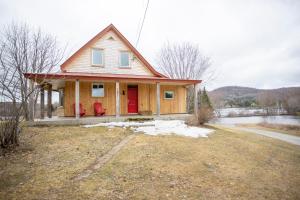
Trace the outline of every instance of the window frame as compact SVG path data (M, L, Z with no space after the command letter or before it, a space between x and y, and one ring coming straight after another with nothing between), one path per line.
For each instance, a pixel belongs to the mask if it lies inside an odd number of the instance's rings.
M93 82L92 84L91 82L91 97L95 97L96 98L101 97L105 97L105 87L104 83L97 82ZM93 95L93 91L94 87L92 86L97 85L99 85L97 86L102 85L103 89L103 96L99 95L101 96L95 96ZM100 89L102 88L98 88L96 89Z
M121 50L119 54L119 68L126 68L124 69L128 68L131 68L130 57L130 51L125 50ZM122 57L121 59L122 55L121 57L122 53L127 53L128 55L128 65L127 66L123 66L121 65L122 63Z
M91 48L91 66L104 67L104 49L100 48ZM102 64L94 64L93 61L93 52L94 50L99 51L103 52L102 53Z
M173 100L175 96L175 92L172 90L168 90L164 91L164 99L167 100ZM171 92L172 94L172 98L166 98L166 94L167 92Z

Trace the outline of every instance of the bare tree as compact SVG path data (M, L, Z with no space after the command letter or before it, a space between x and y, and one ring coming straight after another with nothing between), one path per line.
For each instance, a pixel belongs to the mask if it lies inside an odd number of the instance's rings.
M0 107L1 105L0 126L0 148L6 148L12 145L18 145L18 137L21 130L20 122L22 121L24 114L23 106L22 101L22 95L20 95L20 82L16 80L18 77L17 69L11 70L5 68L1 68L0 79L0 92L1 102ZM27 93L28 97L31 93Z
M174 44L172 45L168 43L165 44L160 51L157 61L159 69L163 72L162 73L171 78L186 79L191 79L200 80L203 76L208 70L211 65L210 58L202 55L198 46L187 42L180 44Z
M286 111L287 113L293 115L297 114L297 112L300 112L300 89L297 90L296 88L290 88L290 89L283 90L285 91L281 94L280 99L281 104L282 102L282 106Z
M1 71L0 78L0 95L1 99L0 106L1 109L0 114L0 148L6 148L10 146L18 145L18 137L21 131L21 123L23 120L25 115L24 114L23 104L21 101L22 95L19 95L20 87L19 82L14 80L17 76L16 70L8 70L4 71ZM26 99L36 90L32 89L34 90L27 92L25 99Z
M261 107L265 110L267 115L275 114L274 111L274 107L276 106L277 98L276 100L276 95L270 91L263 91L259 93L257 97L257 101Z
M162 73L171 78L182 79L191 79L198 80L205 79L205 81L211 80L214 74L211 68L211 63L210 58L203 55L197 45L192 44L188 42L185 42L181 44L175 44L171 45L170 43L166 43L161 49L157 59L157 63L159 68ZM187 108L190 113L193 109L194 92L191 86L188 88L187 103Z
M39 29L34 29L25 24L12 23L3 27L0 37L0 72L1 76L0 85L1 95L13 102L19 102L21 103L24 114L26 120L33 120L34 116L34 108L37 102L39 92L36 88L33 81L29 81L24 77L23 73L48 73L56 67L63 57L64 49L59 48L56 40L53 36L44 33Z

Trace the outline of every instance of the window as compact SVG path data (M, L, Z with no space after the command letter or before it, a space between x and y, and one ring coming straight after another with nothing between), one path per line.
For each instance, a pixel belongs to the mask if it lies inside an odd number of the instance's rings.
M93 83L92 86L92 97L104 97L104 84L102 83Z
M120 67L129 67L129 52L123 51L120 53Z
M99 66L103 66L103 50L99 49L92 49L92 65Z
M115 39L111 36L106 40L110 40L114 41Z
M174 99L174 91L164 91L164 99Z

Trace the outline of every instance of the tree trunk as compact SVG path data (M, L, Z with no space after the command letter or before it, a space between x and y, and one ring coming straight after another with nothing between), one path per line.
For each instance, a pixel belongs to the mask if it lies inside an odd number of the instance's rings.
M194 91L193 86L189 86L187 89L187 96L186 100L187 98L187 103L186 108L187 106L187 112L189 113L193 113L194 109Z
M23 114L26 121L29 121L29 117L28 104L25 100L23 103L22 101Z

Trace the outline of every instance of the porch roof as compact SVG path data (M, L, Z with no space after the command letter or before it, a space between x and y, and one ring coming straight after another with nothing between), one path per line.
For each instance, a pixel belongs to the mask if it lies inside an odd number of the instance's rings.
M77 80L95 81L99 80L124 81L150 82L175 83L186 85L193 84L197 84L202 82L202 80L179 79L172 79L164 77L144 76L140 75L120 74L97 73L68 72L62 72L58 73L24 73L25 77L39 83L43 82L45 79L48 80Z

